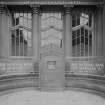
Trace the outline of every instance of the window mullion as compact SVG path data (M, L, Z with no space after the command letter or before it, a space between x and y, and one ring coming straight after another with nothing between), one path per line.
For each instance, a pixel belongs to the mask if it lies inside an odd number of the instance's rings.
M16 29L14 29L14 38L15 42L14 47L16 47L12 49L14 49L14 56L15 56L17 51L16 46L17 42L16 44ZM15 20L14 26L15 28L16 24L16 13L14 13L14 18L15 16L14 20L15 18L14 22Z
M20 31L21 31L19 27L19 42L18 40L19 46L19 57L21 55L20 48ZM20 17L20 12L19 14L19 19Z
M25 43L24 36L24 31L23 33L24 30L25 29L22 30L23 34L22 32L23 37L22 35L23 39L23 47L22 48L23 52L23 56L25 56L25 50L24 52L25 47ZM24 28L24 11L23 13L22 19L23 23L22 25Z
M29 56L29 46L30 48L29 43L29 36L28 38L29 34L27 30L27 38L26 36L27 42L27 52L26 56ZM26 12L27 20L26 18L27 28L28 26L28 12Z
M84 36L83 34L84 38L84 56L86 56L85 51L85 26L84 28Z
M88 28L88 39L87 37L88 41L88 57L90 54L90 41L89 43L90 40L90 36L89 38L90 34L89 35L90 30ZM89 24L90 24L88 21L88 26L89 28ZM89 13L89 17L90 19L90 15Z

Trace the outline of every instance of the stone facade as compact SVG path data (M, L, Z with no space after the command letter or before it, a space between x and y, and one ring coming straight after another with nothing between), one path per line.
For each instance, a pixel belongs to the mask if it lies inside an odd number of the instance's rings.
M1 56L0 62L1 60L0 67L0 71L1 75L13 75L35 73L39 73L39 79L40 77L42 87L62 87L65 83L64 84L66 76L68 78L71 74L78 75L95 75L104 76L105 74L105 58L104 60L105 52L105 40L104 42L105 36L105 7L104 2L98 2L94 0L92 1L87 0L83 1L84 0L78 1L74 1L74 0L70 2L66 1L66 0L58 4L58 1L51 1L53 2L48 1L48 3L50 3L45 5L46 1L42 1L38 2L32 1L22 2L16 1L12 2L11 0L8 0L8 2L4 1L0 2L0 58ZM10 54L10 42L9 25L8 15L10 11L8 10L14 8L15 4L17 9L19 7L23 9L24 9L28 7L32 12L32 30L33 40L32 38L33 46L33 55L30 57L11 57ZM91 57L72 57L72 17L71 12L73 8L78 7L82 7L84 6L88 6L93 9L94 13L93 26L94 30L93 31L94 35L92 41L92 48L93 52ZM52 7L51 4L55 5L63 9L63 14L64 18L63 25L64 23L63 34L63 48L61 49L50 48L50 49L44 51L40 51L42 50L40 46L41 40L40 28L41 10L42 6L43 8L47 5L49 5L49 8ZM89 5L86 5L88 1Z

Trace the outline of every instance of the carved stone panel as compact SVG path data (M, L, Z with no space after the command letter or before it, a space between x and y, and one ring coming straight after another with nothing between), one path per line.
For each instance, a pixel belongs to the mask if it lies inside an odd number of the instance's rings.
M52 56L48 56L44 57L41 61L40 66L40 71L41 81L41 85L42 89L61 89L62 88L63 90L64 84L64 61L62 57Z

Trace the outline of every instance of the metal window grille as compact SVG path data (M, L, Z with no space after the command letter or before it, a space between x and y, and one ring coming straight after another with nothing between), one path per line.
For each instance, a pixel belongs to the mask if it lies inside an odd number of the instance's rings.
M73 53L72 51L73 56L92 56L92 37L93 35L92 30L93 32L92 25L92 20L93 22L92 17L92 12L88 11L74 11L72 15L72 49Z
M18 11L18 13L16 10L15 12L11 12L10 21L10 39L11 45L10 43L11 49L11 56L32 56L32 19L31 12Z

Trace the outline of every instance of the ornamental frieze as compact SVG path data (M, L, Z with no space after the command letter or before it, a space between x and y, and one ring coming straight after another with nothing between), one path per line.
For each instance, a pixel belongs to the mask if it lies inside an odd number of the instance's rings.
M86 4L91 5L96 5L100 3L101 4L105 2L101 0L7 0L9 1L5 0L1 0L0 3L1 4L14 5L23 5L27 4L25 5L32 4L46 5L71 5L69 4L74 5L88 5Z

